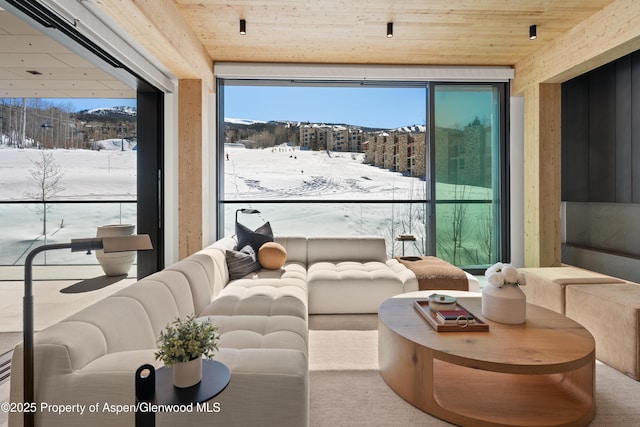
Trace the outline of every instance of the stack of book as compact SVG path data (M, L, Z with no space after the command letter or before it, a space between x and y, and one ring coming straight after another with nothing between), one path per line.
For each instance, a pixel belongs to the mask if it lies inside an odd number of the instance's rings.
M472 314L465 310L458 307L457 309L453 310L440 310L436 311L436 319L440 322L446 324L470 324L475 323L475 318Z

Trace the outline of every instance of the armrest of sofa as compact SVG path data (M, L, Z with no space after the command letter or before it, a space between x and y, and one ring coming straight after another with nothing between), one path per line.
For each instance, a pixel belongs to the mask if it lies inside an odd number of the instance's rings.
M397 275L403 284L404 288L404 293L411 292L419 290L419 283L414 272L393 258L386 261L387 266L389 266Z

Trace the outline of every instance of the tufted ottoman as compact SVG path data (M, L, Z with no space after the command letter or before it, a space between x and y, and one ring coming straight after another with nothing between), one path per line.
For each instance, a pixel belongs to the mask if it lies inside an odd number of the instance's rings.
M306 320L308 316L307 303L308 298L306 283L302 279L295 277L295 272L266 270L255 274L249 278L237 279L226 286L213 301L203 308L200 315L204 316L213 314L232 315L246 315L250 314L267 316L286 315L295 316Z
M561 314L565 314L566 297L565 292L565 288L569 285L586 285L610 283L624 284L624 280L572 266L557 267L523 268L518 270L526 276L527 286L520 287L526 295L528 303L532 303L557 312Z
M640 380L640 286L634 283L619 284L572 285L566 286L566 315L584 326L594 336L596 343L596 358L636 380Z
M347 261L338 263L324 262L317 262L309 267L307 278L309 293L309 314L330 314L347 313L351 314L376 313L381 302L390 297L404 292L404 285L396 273L383 262L356 262Z

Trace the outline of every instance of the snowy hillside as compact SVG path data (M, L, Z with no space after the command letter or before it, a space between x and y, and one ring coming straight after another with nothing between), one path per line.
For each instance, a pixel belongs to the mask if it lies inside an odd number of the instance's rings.
M424 203L426 186L423 180L362 163L363 154L320 151L304 151L284 145L267 149L248 149L237 146L225 146L224 168L224 235L232 235L236 209L251 207L261 211L256 215L240 215L239 221L254 229L268 220L276 234L303 235L381 235L387 239L389 251L398 251L397 234L411 233L419 237L416 246L424 242L426 216ZM99 151L79 150L49 150L0 148L0 201L32 200L39 187L30 174L43 154L50 154L61 168L63 188L48 206L46 230L47 243L92 236L99 225L122 222L136 222L136 203L79 204L58 203L54 201L136 200L136 150L120 151L120 139L100 142L113 148ZM25 251L43 239L42 208L39 204L0 204L0 264L20 263ZM438 183L435 188L440 198L489 199L491 195L489 189L465 186L459 187ZM480 209L490 209L491 205L475 204L468 208L469 227L480 228L487 213ZM439 229L451 226L451 206L442 205L438 210ZM73 255L59 253L48 259L74 263L91 262ZM407 254L419 252L417 248L407 250Z
M79 111L78 114L90 114L103 116L118 115L125 115L133 117L137 117L137 108L129 106L119 106L115 107L105 107L97 108L86 110Z

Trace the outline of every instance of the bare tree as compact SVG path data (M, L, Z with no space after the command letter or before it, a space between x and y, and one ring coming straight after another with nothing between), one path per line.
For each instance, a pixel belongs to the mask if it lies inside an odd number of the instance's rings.
M63 174L62 167L56 163L52 153L42 150L40 160L32 160L33 166L29 171L31 177L35 182L37 186L37 191L29 194L30 198L38 200L43 203L43 235L46 235L47 209L46 202L54 197L65 189L61 184Z
M451 215L448 219L452 221L448 224L444 223L438 235L437 244L445 259L455 265L460 265L462 262L462 256L465 251L463 245L469 234L469 219L467 215L467 204L459 202L453 202ZM468 200L467 189L464 184L461 188L455 183L454 190L454 201Z

